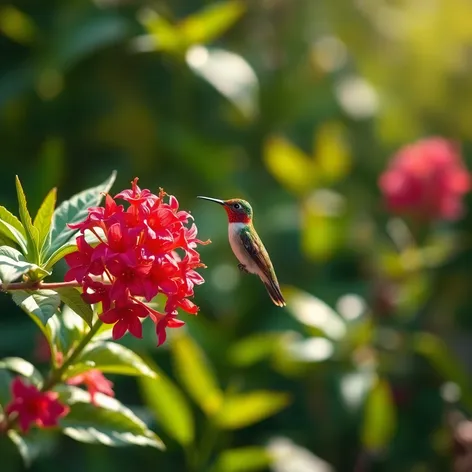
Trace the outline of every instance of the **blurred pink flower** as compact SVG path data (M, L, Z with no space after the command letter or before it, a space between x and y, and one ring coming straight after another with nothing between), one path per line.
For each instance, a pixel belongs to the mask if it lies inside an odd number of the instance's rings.
M440 137L431 137L403 147L395 154L388 167L381 176L379 180L379 185L390 211L412 215L419 218L453 220L458 219L463 213L462 197L470 190L471 184L470 175L463 163L461 155L457 145L452 142Z
M7 414L17 413L19 425L23 433L27 433L32 425L36 425L40 428L57 426L60 418L67 415L69 411L69 407L58 401L59 393L50 391L43 392L39 390L34 386L24 382L20 377L16 377L13 381L11 387L13 399L6 406L5 410Z
M100 370L96 369L91 370L77 375L67 380L68 385L77 385L84 384L86 387L91 397L91 403L96 405L96 401L95 396L98 393L102 393L109 396L114 397L113 383L104 376Z

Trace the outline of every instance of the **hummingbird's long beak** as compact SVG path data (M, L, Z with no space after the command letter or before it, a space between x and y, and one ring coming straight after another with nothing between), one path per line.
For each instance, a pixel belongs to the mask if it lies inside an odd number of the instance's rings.
M202 196L197 196L197 198L206 200L215 202L221 205L226 205L226 203L222 200L208 197Z

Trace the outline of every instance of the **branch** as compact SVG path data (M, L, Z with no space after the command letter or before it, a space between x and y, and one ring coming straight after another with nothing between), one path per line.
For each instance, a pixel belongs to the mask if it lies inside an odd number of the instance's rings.
M44 391L50 390L57 383L61 381L63 375L76 358L81 354L84 349L101 327L103 323L100 319L98 319L81 341L61 366L56 370L52 372L48 380L46 381L41 390Z
M4 292L18 290L34 290L51 289L49 290L59 289L65 287L82 287L77 281L61 282L56 282L46 283L34 281L28 281L26 282L19 282L7 284L0 284L0 292Z

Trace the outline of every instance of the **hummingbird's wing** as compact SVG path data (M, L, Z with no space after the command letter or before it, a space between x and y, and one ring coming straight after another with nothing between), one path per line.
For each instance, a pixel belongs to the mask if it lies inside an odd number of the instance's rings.
M249 230L243 229L240 233L241 243L247 253L260 269L263 276L261 278L274 304L281 307L287 305L281 292L277 277L268 253L261 240L255 232L255 231L251 233Z

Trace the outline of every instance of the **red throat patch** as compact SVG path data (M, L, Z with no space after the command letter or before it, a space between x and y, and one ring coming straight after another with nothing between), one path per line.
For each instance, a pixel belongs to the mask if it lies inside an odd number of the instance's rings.
M230 207L225 205L224 208L227 213L228 217L229 223L241 223L248 224L250 221L250 219L246 213L242 211L237 211Z

